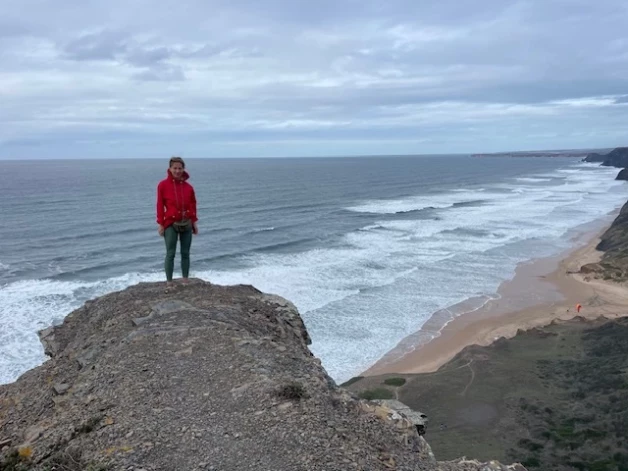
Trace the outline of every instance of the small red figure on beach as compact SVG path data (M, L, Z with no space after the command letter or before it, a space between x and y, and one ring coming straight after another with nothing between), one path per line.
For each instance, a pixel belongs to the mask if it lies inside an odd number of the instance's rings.
M576 304L576 309L578 313L579 313L582 307L581 304L577 303L579 304Z

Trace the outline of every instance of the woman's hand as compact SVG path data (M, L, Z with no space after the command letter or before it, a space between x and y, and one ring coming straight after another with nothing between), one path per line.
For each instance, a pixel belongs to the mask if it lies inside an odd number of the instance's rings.
M194 235L198 235L199 232L198 227L196 222L194 222L192 226L193 233Z
M158 229L157 229L159 236L163 236L164 234L164 227L160 224L159 226L158 224Z

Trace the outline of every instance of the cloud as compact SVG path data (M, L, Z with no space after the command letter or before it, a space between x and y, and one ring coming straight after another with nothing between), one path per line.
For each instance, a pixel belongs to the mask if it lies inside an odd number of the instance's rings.
M628 44L623 35L628 13L623 1L590 2L571 0L567 11L562 0L497 1L445 0L440 2L329 0L308 3L285 0L217 0L210 5L200 0L161 0L157 5L138 0L95 3L67 0L62 2L28 0L7 5L0 24L0 101L0 159L30 146L17 142L41 142L50 154L72 148L86 156L101 152L88 142L126 142L132 155L150 154L146 143L158 136L168 145L209 156L218 151L257 154L256 142L263 142L268 155L297 151L300 145L307 145L300 154L336 154L339 143L353 154L370 151L372 139L411 153L490 150L507 142L508 148L571 147L610 147L628 138L626 101L628 73Z
M6 18L0 18L0 38L6 38L22 36L27 35L29 31L28 27L20 21L10 20Z
M155 67L138 73L134 76L137 80L146 81L163 81L167 82L176 81L181 81L185 80L185 76L181 67Z
M159 46L160 47L148 48L136 48L132 50L125 56L125 60L131 64L138 66L149 66L153 64L163 62L171 58L172 52L167 47Z
M118 32L103 31L96 33L84 34L70 41L63 47L63 51L68 58L79 61L88 60L115 60L117 56L121 55L127 51L126 37Z

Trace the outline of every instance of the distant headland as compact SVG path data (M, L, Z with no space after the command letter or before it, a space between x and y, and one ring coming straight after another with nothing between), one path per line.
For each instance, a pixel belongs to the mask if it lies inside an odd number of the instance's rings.
M600 162L602 166L606 166L622 168L628 167L628 147L618 147L607 153L589 153L583 160L587 162Z
M607 153L611 149L579 149L573 150L551 150L529 151L516 151L492 153L482 153L472 154L472 157L555 157L578 158L583 158L592 153L598 153L603 154Z

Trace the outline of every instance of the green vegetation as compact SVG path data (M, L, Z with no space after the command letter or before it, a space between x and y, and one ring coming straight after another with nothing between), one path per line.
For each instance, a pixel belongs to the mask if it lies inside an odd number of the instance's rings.
M36 469L43 471L107 471L111 468L107 464L90 462L86 464L81 457L81 453L76 451L72 452L66 450L56 453L42 464L36 465L28 459L21 456L18 450L13 450L4 460L0 461L0 471L28 471Z
M363 391L359 393L359 397L369 400L382 399L392 399L394 396L393 392L386 388L373 388L375 389L370 389Z
M404 385L406 383L406 379L404 378L398 377L394 377L392 378L388 378L384 380L384 384L391 386L399 387Z
M342 387L347 387L363 379L365 377L361 376L357 376L348 380L340 385Z
M310 397L302 384L297 382L292 382L281 387L278 392L278 396L286 399L293 400L299 400L304 399Z
M27 471L29 468L28 464L20 457L17 450L13 450L12 452L8 454L4 460L0 461L0 471Z
M106 471L111 468L105 464L99 463L84 463L79 452L73 452L66 451L55 454L51 459L42 469L44 471Z
M505 463L520 462L530 471L628 471L628 317L613 321L581 322L575 321L521 333L509 340L499 340L489 347L470 346L437 372L418 375L405 375L407 382L397 390L399 400L416 410L426 413L430 419L426 437L439 461L466 456L485 461L495 459ZM369 377L349 387L363 398L381 398L380 394L390 398L393 390L378 388L385 378Z
M522 424L528 428L531 438L519 441L518 446L509 450L510 458L520 457L522 448L535 453L527 461L527 466L530 470L565 469L573 468L585 471L628 471L628 385L628 322L622 320L583 330L581 337L581 355L538 362L538 373L552 379L552 388L558 393L530 401L521 400L521 409L528 413L522 417ZM559 402L562 406L547 407L547 402Z
M83 423L76 431L78 434L85 433L89 433L93 431L100 423L104 416L102 415L95 415Z

